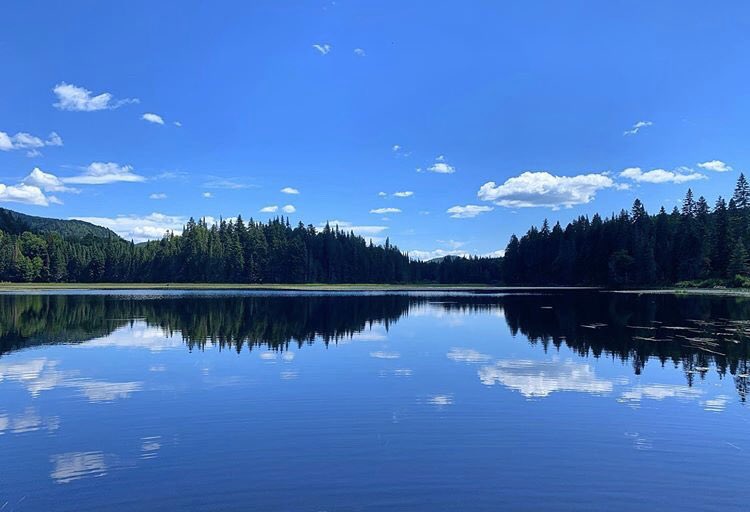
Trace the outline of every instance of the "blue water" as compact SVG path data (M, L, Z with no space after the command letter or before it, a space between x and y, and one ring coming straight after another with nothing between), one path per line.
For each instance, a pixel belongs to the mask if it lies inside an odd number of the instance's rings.
M433 295L178 294L120 292L96 295L10 295L0 298L0 510L138 510L386 511L405 510L747 510L750 494L746 479L750 449L749 415L745 400L748 347L743 332L748 305L738 298L639 297L589 292L517 296Z

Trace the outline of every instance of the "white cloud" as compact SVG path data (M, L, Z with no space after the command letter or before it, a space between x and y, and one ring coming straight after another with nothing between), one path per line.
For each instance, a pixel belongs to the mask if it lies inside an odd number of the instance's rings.
M14 149L13 141L10 136L6 133L0 131L0 150L5 151L9 151Z
M112 162L93 162L87 167L83 173L77 176L60 178L63 183L77 184L96 185L108 184L118 182L140 182L145 181L145 177L133 173L133 168L129 165L122 165Z
M401 213L402 211L401 209L397 208L387 207L383 207L385 208L379 208L370 210L370 213L377 214L386 214Z
M598 173L573 176L556 176L544 171L537 172L527 171L518 176L510 178L500 186L493 181L485 183L478 192L479 199L486 201L491 201L500 206L513 208L534 207L549 207L556 209L562 206L571 207L575 205L588 203L595 198L596 193L600 190L617 186L613 180L605 174Z
M63 139L55 132L50 133L46 140L25 132L19 132L14 135L10 135L5 132L0 132L0 151L8 151L22 149L28 149L27 156L38 156L42 154L37 149L47 146L63 146Z
M182 127L182 123L179 121L173 121L173 125L177 127Z
M62 180L58 177L50 173L46 173L36 166L30 173L29 175L24 178L23 183L29 185L37 187L47 192L71 192L75 193L79 191L74 188L65 186Z
M430 172L442 174L451 174L455 172L455 168L445 162L435 162L432 166L427 169Z
M271 206L266 206L260 209L259 212L262 213L274 213L278 211L279 207L276 205L269 205Z
M701 163L696 164L702 169L717 172L726 172L731 171L734 169L724 162L720 160L712 160Z
M395 198L396 197L403 198L410 197L414 195L414 191L398 191L393 194Z
M625 136L637 134L642 128L649 127L654 124L650 121L639 121L633 125L629 130L624 131L623 135Z
M206 191L201 194L203 198L212 198L214 197L213 193Z
M36 186L23 184L13 185L7 185L0 183L0 202L11 202L34 205L41 206L48 206L50 202L49 198L45 196L41 189Z
M683 183L696 180L706 179L705 175L693 171L689 169L678 171L669 171L662 169L656 169L644 172L641 168L635 167L625 169L620 173L620 177L627 178L639 183L650 183L654 184L669 183Z
M587 364L573 362L518 360L502 360L492 365L482 367L478 373L480 379L483 384L489 386L499 383L508 388L519 392L527 398L538 397L548 397L552 392L564 391L579 392L595 394L605 394L613 391L613 381L597 378L593 367Z
M63 82L61 82L54 87L53 91L58 98L58 102L52 105L61 110L72 111L95 111L113 109L129 103L138 103L139 99L133 98L113 101L113 96L109 93L103 93L95 96L87 89Z
M635 406L639 405L644 399L660 401L669 398L674 398L680 400L696 400L702 397L703 391L699 389L690 387L686 385L662 384L648 384L646 385L638 385L623 392L618 399L619 402L626 403Z
M453 348L445 355L450 359L457 362L477 363L489 361L492 357L486 354L483 354L473 349Z
M250 188L254 187L254 185L247 184L238 180L234 178L212 177L202 185L206 188L217 189L221 189L236 190Z
M380 191L382 192L378 192L378 196L381 197L386 197L388 194L386 192Z
M107 466L103 452L70 452L51 456L50 461L54 466L50 474L51 479L60 485L84 478L91 477L101 477L107 474Z
M438 406L445 406L452 405L454 402L452 396L448 395L435 395L428 398L428 403Z
M73 217L73 219L85 221L100 226L107 227L127 240L132 240L136 242L141 242L149 240L160 239L165 235L167 231L180 233L187 222L187 218L180 216L173 216L155 212L145 216L133 215L119 215L113 218L107 217Z
M396 144L392 146L392 151L397 152L401 150L401 146L397 144Z
M452 249L448 250L440 248L439 249L427 250L412 250L408 252L409 257L414 260L427 261L438 258L443 258L447 256L460 257L467 257L476 256L493 258L502 257L505 252L503 249L492 251L488 253L472 253L465 250L457 249Z
M280 192L285 194L296 195L297 195L301 192L297 189L292 187L283 187Z
M396 352L374 351L376 352L370 352L370 357L378 359L396 359L400 358L400 354Z
M331 51L332 47L330 44L313 44L312 47L318 51L323 55L327 54Z
M364 49L360 48L355 48L353 52L355 55L361 57L365 57L366 55L366 53Z
M153 113L144 113L140 118L148 122L161 125L164 125L164 121L162 117L160 115Z
M472 218L484 213L491 211L495 208L487 206L472 205L458 206L459 205L449 208L445 213L449 213L452 218Z
M290 204L286 205L281 208L283 212L289 214L294 213L296 212L296 208L292 205L288 205Z
M167 198L167 194L165 193L153 193L149 195L150 200L151 199L156 200L166 199Z

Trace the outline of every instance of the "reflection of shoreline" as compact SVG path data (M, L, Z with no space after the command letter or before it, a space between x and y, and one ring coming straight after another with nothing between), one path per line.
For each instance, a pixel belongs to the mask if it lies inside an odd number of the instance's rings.
M144 291L136 294L86 294L0 295L0 355L33 346L62 343L100 345L140 345L152 351L184 345L190 350L204 350L211 347L238 352L248 349L285 351L292 345L301 346L319 342L326 344L381 337L404 316L437 318L449 329L461 322L471 323L471 314L490 314L504 321L513 336L522 335L525 341L552 353L564 345L581 357L610 357L630 362L636 375L642 372L649 360L682 366L689 384L709 368L723 375L732 374L741 396L745 397L750 366L750 344L744 319L750 318L750 301L722 297L594 293L590 292L530 294L404 293L325 294L279 293L157 293ZM122 327L133 325L136 320L145 322L145 328L135 333L136 340L119 341L111 335Z

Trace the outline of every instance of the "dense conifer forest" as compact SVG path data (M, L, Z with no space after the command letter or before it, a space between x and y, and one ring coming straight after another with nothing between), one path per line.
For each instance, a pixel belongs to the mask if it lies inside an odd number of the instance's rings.
M565 285L575 284L617 286L666 285L689 281L704 285L725 284L743 286L750 285L747 249L750 245L750 185L741 173L729 202L720 196L711 207L703 196L696 198L689 188L680 207L668 212L662 207L656 215L650 215L639 199L635 200L630 211L624 210L605 219L598 215L578 218L564 228L558 223L551 227L546 220L541 227L532 227L521 239L513 235L506 249L503 265L503 277L506 284Z
M56 223L52 229L42 218L25 216L6 210L0 216L0 221L11 217L20 221L0 224L0 281L28 282L127 282L308 283L500 283L501 258L449 258L427 262L414 261L387 240L383 245L376 245L355 234L327 225L322 229L300 224L293 228L287 219L277 218L265 223L250 221L245 223L241 217L209 225L203 220L189 220L181 235L167 233L161 240L139 244L128 242L111 232L86 223L63 226L66 236L61 236ZM45 219L53 223L70 222Z
M651 215L637 198L629 211L623 210L606 218L580 216L564 228L558 223L532 227L523 237L511 236L504 258L465 258L451 257L426 262L414 261L387 240L379 246L329 224L322 229L300 223L294 227L282 216L265 223L239 218L210 225L203 220L189 220L181 235L167 233L161 240L138 244L123 240L111 231L87 223L39 218L0 209L0 281L22 282L157 282L280 283L459 283L525 285L659 286L685 282L706 285L750 286L747 249L750 245L750 184L741 174L729 202L720 196L712 207L704 197L695 198L689 188L681 207Z

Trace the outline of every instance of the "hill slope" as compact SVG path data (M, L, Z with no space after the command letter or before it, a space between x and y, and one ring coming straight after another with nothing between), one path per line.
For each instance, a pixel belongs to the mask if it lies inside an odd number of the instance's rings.
M106 228L82 221L76 220L63 220L29 215L0 207L0 230L12 234L17 235L25 231L29 231L37 234L56 233L65 238L83 238L89 235L99 238L120 238L117 234Z

